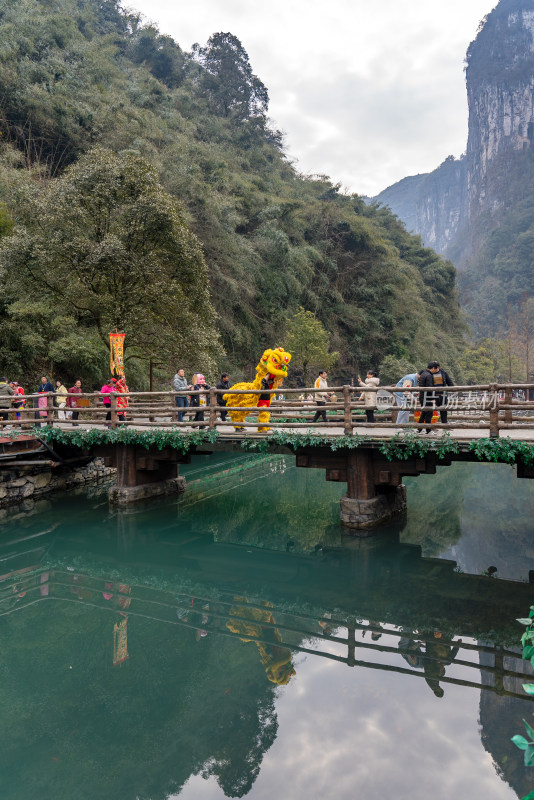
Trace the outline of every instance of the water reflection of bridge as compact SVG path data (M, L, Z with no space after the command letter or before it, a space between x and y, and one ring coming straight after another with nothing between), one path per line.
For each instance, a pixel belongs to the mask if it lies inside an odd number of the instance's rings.
M303 653L357 667L387 671L425 679L435 692L441 683L486 690L504 696L525 699L525 694L506 686L526 677L520 652L498 644L494 645L451 639L435 632L411 631L393 626L361 621L348 615L325 613L320 617L299 612L295 614L268 601L250 600L242 596L226 597L200 596L136 586L110 578L47 569L6 575L0 584L0 616L15 613L37 603L54 601L76 603L112 614L117 619L138 618L194 630L203 636L214 635L255 643L268 649L273 643L294 653ZM472 672L485 672L482 681L447 676L444 669L456 665ZM413 664L412 668L400 664L373 660L373 655L390 655L390 662L403 659ZM505 659L518 663L516 669L505 667ZM391 644L378 643L377 638L385 637ZM331 645L335 645L343 652L333 653ZM368 654L367 658L355 657L364 652ZM369 640L364 641L366 634L370 634Z
M58 691L47 694L46 720L27 702L36 696L21 687L12 708L7 702L10 725L20 738L20 708L31 707L38 726L52 723L65 729L66 749L73 748L82 760L86 739L105 737L106 763L117 763L127 740L147 776L156 771L163 798L192 775L216 760L218 775L231 763L227 794L236 797L253 782L263 758L276 737L275 686L290 680L292 666L304 676L306 658L325 665L341 665L355 687L370 672L392 681L398 676L406 697L445 693L443 704L480 690L487 714L481 736L492 735L499 745L498 755L532 709L532 700L521 692L524 663L515 647L522 629L513 621L531 605L532 585L456 572L454 562L421 557L420 548L402 543L394 532L367 541L342 538L339 526L328 529L328 518L315 519L316 539L299 538L281 516L285 537L265 536L264 518L251 514L252 493L239 494L237 504L247 524L243 528L207 533L208 503L201 510L177 502L152 525L155 505L107 514L107 501L93 489L85 506L85 529L77 529L80 505L74 496L63 504L60 524L54 513L18 519L17 533L0 539L0 613L6 649L14 648L8 666L21 664L20 653L28 653L53 681L51 665L69 670ZM221 470L191 491L191 504L212 493L210 504L226 515L220 491L268 476L272 469L283 468L282 456L273 461L250 461L250 471ZM94 796L121 796L123 776L106 767ZM99 714L92 721L86 711L96 697L95 706L124 716L123 724L108 737ZM155 701L170 709L164 730L172 733L162 740L160 718L151 719L151 682L162 687ZM58 764L37 762L29 772L50 781ZM174 732L188 726L199 730L189 750ZM82 702L84 737L78 746L71 734ZM215 727L210 705L214 697L226 698ZM145 740L132 735L133 717L147 733ZM501 703L515 704L506 714L488 716ZM146 753L148 741L157 742L157 754ZM288 497L278 494L276 500L282 509ZM87 703L80 700L80 691L89 693ZM62 781L70 776L66 759ZM98 512L104 506L105 530ZM135 789L139 796L139 777L135 772ZM253 547L258 540L272 549ZM144 769L152 757L157 766ZM83 651L76 663L74 649Z
M530 605L532 588L529 584L455 572L454 562L422 558L418 547L400 543L393 533L381 541L347 541L344 546L326 547L308 554L259 550L218 541L205 534L158 542L157 559L150 564L146 536L137 542L130 526L127 538L121 534L122 524L135 525L136 515L118 516L117 552L122 561L120 581L105 561L87 555L85 542L61 534L53 527L36 534L4 541L0 553L5 572L0 579L0 616L19 612L31 605L44 602L76 603L112 614L116 621L138 618L194 630L197 636L213 635L255 643L259 650L275 646L365 669L381 670L424 679L437 695L446 684L482 689L504 696L526 699L518 688L518 680L524 678L524 665L514 645L519 635L515 620ZM473 673L483 672L480 682Z
M292 614L285 608L278 608L268 601L252 600L239 596L228 598L193 595L163 591L102 577L97 578L76 572L64 572L46 569L6 575L0 584L0 616L17 612L37 603L54 601L76 603L110 613L116 618L140 618L191 629L203 635L217 635L271 647L273 642L293 653L303 653L332 660L353 667L382 670L423 678L432 686L432 682L482 689L504 696L525 699L525 694L506 687L508 682L525 678L521 653L504 646L465 642L429 632L409 631L371 622L367 623L342 615L334 616L328 611L321 618L303 613ZM445 669L449 665L486 673L481 682L446 676ZM416 668L403 667L399 664L372 660L374 654L386 654L413 662ZM372 640L383 636L396 644L382 644ZM505 668L505 659L517 662L517 669ZM332 652L331 644L341 647L342 653ZM371 658L355 658L365 650ZM261 628L261 636L250 630L254 628ZM271 620L262 617L267 609ZM364 641L365 634L371 634L368 641ZM260 614L259 622L252 615Z

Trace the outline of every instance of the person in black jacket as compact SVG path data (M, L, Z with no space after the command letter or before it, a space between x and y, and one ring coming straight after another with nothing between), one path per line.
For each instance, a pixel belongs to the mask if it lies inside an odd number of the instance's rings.
M209 395L204 393L200 394L201 390L209 390L210 386L206 382L204 375L200 373L195 373L192 380L192 389L193 393L190 397L190 406L194 408L200 408L209 403ZM200 410L195 413L194 421L204 422L204 410ZM205 429L205 425L198 426L198 430Z
M226 402L223 398L223 394L227 392L230 388L229 376L228 373L222 373L220 381L216 385L216 389L220 390L220 393L217 394L217 406L226 406ZM227 413L224 409L220 411L221 417L221 422L226 420Z
M433 361L428 364L427 369L420 371L418 382L418 386L427 389L432 386L433 391L423 391L419 393L421 407L420 424L425 424L430 425L434 407L439 408L440 420L442 424L447 424L447 411L448 399L447 394L434 387L454 385L448 373L441 369L438 361ZM427 434L431 433L431 428L427 426L426 431ZM419 433L424 434L426 430L420 429Z

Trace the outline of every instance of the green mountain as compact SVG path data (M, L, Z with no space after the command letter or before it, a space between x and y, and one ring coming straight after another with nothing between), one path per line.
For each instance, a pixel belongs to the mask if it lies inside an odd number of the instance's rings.
M3 238L0 275L4 289L0 302L0 370L33 383L43 370L97 384L106 369L106 326L125 327L133 388L145 386L149 357L162 367L161 378L177 363L214 374L218 368L250 372L265 347L282 343L286 320L302 307L313 312L331 334L331 348L341 353L336 375L340 380L385 362L392 371L438 358L459 377L458 359L463 347L463 327L456 295L454 267L411 235L390 211L339 191L325 176L302 177L284 151L282 136L268 121L268 90L254 73L242 44L231 33L217 33L190 53L114 0L4 0L0 9L0 84L3 88L0 115L0 234ZM172 295L174 304L157 301ZM208 286L211 302L200 286Z

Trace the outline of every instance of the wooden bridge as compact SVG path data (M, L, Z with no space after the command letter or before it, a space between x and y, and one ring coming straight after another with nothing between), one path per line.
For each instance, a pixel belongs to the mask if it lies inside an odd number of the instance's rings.
M195 392L131 392L126 395L111 393L109 407L104 406L101 392L95 392L67 395L77 404L75 408L57 408L55 393L25 395L25 406L9 412L9 420L0 422L0 427L26 428L37 422L64 427L101 427L168 428L184 430L217 429L223 436L234 432L234 423L228 418L222 421L220 412L242 411L242 407L218 406L217 401L218 390L212 388ZM412 417L421 410L418 400L421 387L400 388L395 386L365 388L365 392L376 394L376 423L366 421L364 401L360 399L361 389L346 385L327 390L335 397L325 405L318 405L315 399L317 392L312 388L282 388L278 390L234 390L231 394L272 395L270 430L311 430L332 436L360 433L372 434L373 438L386 439L401 431L426 429L414 418L403 424L396 423L396 413L399 409L395 396L402 397ZM455 439L508 436L525 441L534 441L534 384L494 384L442 387L434 391L446 401L441 406L430 398L424 408L447 409L448 423L433 421L432 431L448 431ZM240 435L248 437L257 433L264 425L257 420L258 408L252 407ZM202 404L197 407L176 408L175 398L197 396ZM320 419L312 423L316 411L326 411L327 421ZM178 413L184 411L184 420L179 422ZM12 400L19 403L22 398L17 397ZM47 405L38 409L39 402Z
M257 421L258 409L254 406L239 430L222 413L230 414L234 408L216 405L218 391L214 388L193 393L206 404L184 409L176 407L175 397L190 396L192 392L132 392L127 395L110 394L110 405L105 407L100 391L68 396L77 407L57 408L54 394L26 396L24 406L9 411L9 418L1 423L9 429L9 437L0 438L0 468L38 458L17 453L16 432L39 439L38 423L63 431L98 430L111 432L97 444L78 445L73 437L72 445L55 445L50 460L65 463L83 455L101 456L117 470L117 484L109 495L113 503L125 505L150 496L184 490L186 481L178 474L179 464L188 462L192 454L207 455L217 451L239 451L246 441L264 441L270 452L295 453L297 467L325 469L327 480L347 483L347 494L341 501L341 522L350 529L367 530L406 509L406 490L402 483L403 476L435 473L437 466L446 466L455 460L481 460L472 450L473 441L484 438L495 440L506 437L513 441L534 444L534 384L493 384L439 388L435 398L426 400L425 409L434 408L437 421L422 424L417 421L419 388L400 389L390 386L364 390L376 393L375 423L368 422L359 389L348 385L330 388L333 400L325 405L316 404L316 390L284 388L272 392L270 431L257 431L266 425ZM173 434L175 445L183 435L200 430L217 431L217 441L192 442L184 455L177 446L148 445L142 441L142 432L155 429ZM383 455L383 443L411 432L411 449L404 437L398 442L402 456ZM396 397L410 409L410 422L398 424ZM112 432L128 429L139 433L139 440L115 441ZM534 468L518 460L518 477L534 478ZM443 441L456 443L453 452L438 452ZM420 434L421 447L413 447L413 435ZM233 394L263 394L267 392L244 390ZM315 419L317 411L326 411L326 420ZM285 431L283 443L271 434ZM304 444L298 434L313 434ZM446 423L437 413L447 411Z

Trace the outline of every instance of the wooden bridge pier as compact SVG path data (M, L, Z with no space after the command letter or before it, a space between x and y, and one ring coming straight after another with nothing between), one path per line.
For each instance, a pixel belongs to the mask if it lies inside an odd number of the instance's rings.
M104 458L105 466L117 468L116 483L110 490L109 497L111 504L121 507L152 497L183 492L186 484L185 478L178 475L179 463L188 463L190 459L188 455L183 455L170 448L159 450L155 448L148 450L137 445L119 445L96 448L95 454Z
M390 462L376 448L360 448L343 453L333 452L326 449L298 452L296 458L296 467L325 469L327 481L347 482L347 494L340 500L340 517L342 525L350 530L368 532L390 519L400 515L406 511L406 488L402 481L403 476L416 476L420 474L434 474L436 470L436 454L430 454L423 458L411 458L406 460ZM441 461L440 466L449 463Z

